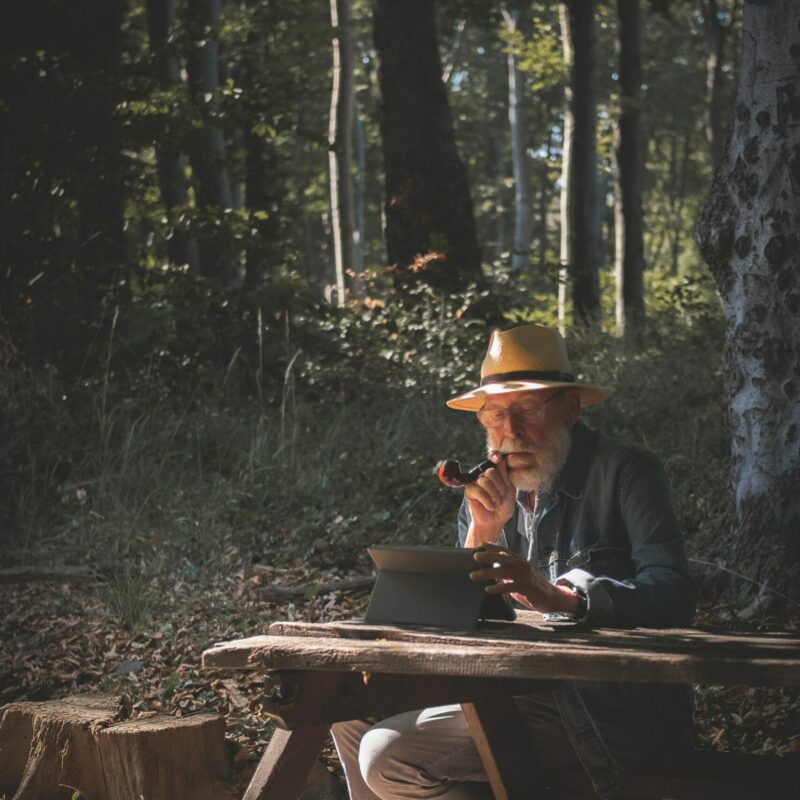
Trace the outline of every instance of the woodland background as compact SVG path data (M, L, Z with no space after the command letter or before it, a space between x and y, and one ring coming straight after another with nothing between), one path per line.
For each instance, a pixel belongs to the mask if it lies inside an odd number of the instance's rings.
M646 444L664 459L703 597L702 620L771 625L756 597L766 577L719 550L734 522L723 352L725 320L713 278L693 242L693 229L720 162L734 106L743 9L735 0L486 3L475 0L344 2L269 0L32 0L0 9L0 402L0 561L10 575L24 567L87 567L93 579L78 583L26 581L2 588L0 702L122 687L142 710L216 708L230 714L230 739L242 769L270 734L248 703L259 689L198 674L199 652L213 641L261 632L272 618L348 616L360 610L363 595L319 592L320 584L369 573L362 549L373 542L452 542L459 496L439 486L431 468L442 456L477 461L483 442L472 417L444 409L444 400L474 380L491 327L530 321L565 326L577 374L611 389L611 400L587 412L590 424ZM701 730L708 745L770 750L797 748L797 697L786 692L698 687ZM305 587L291 602L269 595L278 583ZM757 727L753 710L773 704L770 728ZM781 625L797 627L796 604L788 605Z

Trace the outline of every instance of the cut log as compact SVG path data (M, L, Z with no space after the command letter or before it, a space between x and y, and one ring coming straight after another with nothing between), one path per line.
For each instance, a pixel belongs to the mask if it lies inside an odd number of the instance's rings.
M13 703L0 708L0 792L15 800L68 800L78 788L86 798L104 797L103 778L96 752L96 734L105 727L125 719L128 714L124 703L119 697L88 696L40 703L30 702Z
M128 800L135 797L169 798L173 800L207 800L234 796L229 781L229 767L224 745L224 719L216 715L202 714L184 718L161 716L130 720L124 703L120 697L86 696L40 703L26 702L8 704L0 709L0 794L12 800L69 800L77 789L86 800Z
M125 800L129 798L169 798L173 800L214 800L235 795L229 783L230 769L224 745L225 722L223 717L211 714L200 714L182 718L163 716L128 721L103 730L98 737L99 760L102 766L108 800Z

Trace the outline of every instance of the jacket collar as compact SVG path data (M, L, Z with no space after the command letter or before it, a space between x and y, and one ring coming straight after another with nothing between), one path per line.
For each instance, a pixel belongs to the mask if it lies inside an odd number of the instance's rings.
M556 487L559 492L572 499L579 499L583 495L597 440L598 433L590 429L583 421L579 420L572 429L572 440L566 461L556 482Z

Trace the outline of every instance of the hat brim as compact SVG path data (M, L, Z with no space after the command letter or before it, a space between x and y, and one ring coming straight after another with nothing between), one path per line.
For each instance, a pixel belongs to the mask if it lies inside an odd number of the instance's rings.
M500 381L495 383L489 383L451 399L446 402L447 406L456 410L473 411L479 411L483 406L487 398L517 391L540 390L559 387L574 388L578 391L582 406L587 406L604 400L608 395L608 391L600 387L587 384L580 384L567 382L545 381Z

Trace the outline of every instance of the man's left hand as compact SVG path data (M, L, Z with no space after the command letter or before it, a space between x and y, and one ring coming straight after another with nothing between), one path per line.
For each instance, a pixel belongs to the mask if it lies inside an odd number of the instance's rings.
M514 599L530 608L543 613L558 612L573 615L577 612L578 601L577 594L569 587L550 584L535 566L522 557L509 552L506 548L493 544L482 542L480 545L485 551L474 553L474 560L484 568L469 573L473 581L495 580L485 588L488 594L511 594Z

